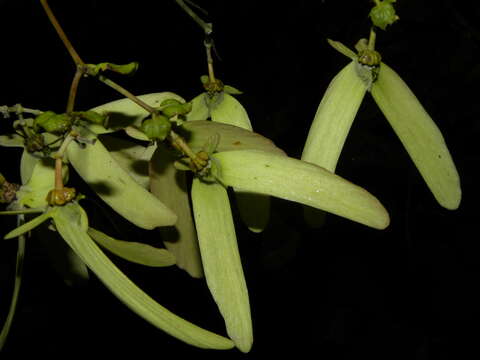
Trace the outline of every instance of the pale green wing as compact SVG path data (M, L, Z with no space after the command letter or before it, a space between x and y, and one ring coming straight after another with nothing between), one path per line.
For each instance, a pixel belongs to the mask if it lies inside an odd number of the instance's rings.
M350 129L367 89L364 83L357 75L354 62L351 62L337 74L328 87L320 103L309 131L308 136L303 151L301 159L318 165L334 173L341 152Z
M250 120L246 111L239 101L229 94L224 92L218 96L218 100L212 104L211 113L211 117L213 121L218 122L224 123L240 127L248 130L252 130L252 126Z
M256 232L262 232L268 223L270 211L270 200L268 196L252 192L244 191L239 188L234 188L237 200L237 204L241 218L251 231ZM218 98L218 102L212 105L211 116L212 121L223 123L239 127L253 132L251 123L246 110L239 101L229 94L224 92Z
M221 182L230 186L236 186L246 190L267 194L314 207L378 229L385 229L389 223L389 215L378 199L362 188L314 164L291 158L254 150L217 153L214 156L221 166Z
M219 152L224 151L229 151L255 149L281 154L285 154L280 148L276 147L274 143L269 139L259 134L239 127L221 123L209 121L189 121L183 123L179 129L180 134L184 136L189 146L196 152L202 150L204 145L206 144L213 134L218 133L220 140L216 150Z
M174 224L177 219L175 213L166 206L152 194L143 188L126 172L122 168L113 158L101 142L97 140L95 143L82 147L73 141L67 149L68 159L78 173L93 189L100 197L118 213L128 220L141 228L150 229L161 226L166 226Z
M366 92L367 88L363 81L358 76L355 68L356 63L352 61L340 71L330 83L320 103L309 131L308 136L303 151L301 159L318 165L332 172L335 172L336 166L351 126L360 106ZM304 212L305 219L311 226L316 227L323 225L324 219L324 214L322 211L305 207Z
M20 289L22 280L22 274L25 252L25 240L26 240L24 235L20 235L18 241L17 253L15 275L15 279L13 292L8 313L2 328L0 332L0 351L3 349L9 333L16 309ZM17 224L21 225L23 221L23 217L19 216Z
M249 299L238 248L228 195L224 187L216 183L207 184L202 182L198 179L194 179L192 187L192 199L195 221L199 240L200 248L207 284L214 298L225 321L228 335L242 352L248 352L252 346L253 338Z
M171 153L163 144L160 143L150 162L150 189L153 194L163 202L177 214L178 219L174 226L170 227L164 227L159 229L166 248L175 255L177 266L188 272L192 277L199 278L203 276L203 269L197 237L190 206L185 172L176 170L174 166L175 157Z
M175 264L175 256L166 249L157 248L149 245L137 242L119 240L109 236L98 230L89 227L88 231L88 235L100 245L112 253L122 258L135 263L147 266L156 267L161 267L170 266Z
M413 93L397 73L388 66L382 62L377 81L372 85L371 93L376 102L405 147L411 158L439 204L448 209L457 209L461 200L461 190L459 176L443 137L440 131Z
M148 189L149 185L148 164L152 155L156 148L156 145L145 146L139 145L131 141L108 135L101 135L101 143L107 148L113 158L122 168L125 171L139 184L146 189Z
M117 297L133 311L155 326L175 337L187 343L201 348L222 349L228 349L234 346L231 340L201 328L175 315L159 304L139 288L124 274L116 267L87 234L81 223L86 222L80 218L87 216L78 204L70 203L60 208L54 219L58 231L65 240L87 265L112 292Z

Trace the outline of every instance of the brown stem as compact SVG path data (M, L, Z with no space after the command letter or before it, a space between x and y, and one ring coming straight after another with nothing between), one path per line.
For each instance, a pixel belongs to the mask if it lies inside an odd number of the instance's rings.
M72 112L74 108L75 101L79 83L82 77L83 73L83 72L80 67L81 66L78 66L71 84L66 110L67 114Z
M58 35L64 44L76 65L84 65L84 63L76 51L66 35L58 21L49 6L47 0L40 0L41 4L45 11L50 21L54 27Z
M59 190L63 189L63 183L62 170L63 160L62 162L62 157L57 157L55 160L55 189L58 190Z
M102 75L99 75L98 78L100 81L109 86L118 92L131 100L141 107L143 108L150 113L155 113L156 111L155 109L136 97L136 96L118 84Z
M182 153L190 158L194 164L201 163L205 162L200 159L198 159L198 157L188 145L182 137L177 134L172 130L171 130L169 135L169 139L172 144L173 145L178 149L182 151Z

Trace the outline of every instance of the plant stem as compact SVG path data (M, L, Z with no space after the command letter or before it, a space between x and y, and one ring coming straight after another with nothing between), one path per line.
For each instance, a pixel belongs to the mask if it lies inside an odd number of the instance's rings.
M213 59L211 54L212 42L206 40L204 43L206 49L207 59L208 70L209 78L211 84L214 84L216 81L214 73L213 64Z
M80 66L77 66L77 69L74 75L74 77L71 84L66 110L67 113L71 113L73 111L77 92L78 86L84 72L82 71Z
M155 113L156 111L155 109L141 100L137 98L137 97L127 90L113 81L109 79L102 75L99 75L98 78L100 81L109 86L135 103L146 110L150 113Z
M369 50L375 50L376 34L373 27L372 27L370 31L369 40L367 45Z
M195 22L202 28L206 35L207 35L211 34L213 30L212 28L212 24L204 21L187 5L185 3L183 0L176 0L177 4L189 15L190 15Z
M64 44L76 65L83 65L84 63L69 40L55 16L49 6L47 0L40 0L41 4L45 11L50 21L54 27L58 35Z

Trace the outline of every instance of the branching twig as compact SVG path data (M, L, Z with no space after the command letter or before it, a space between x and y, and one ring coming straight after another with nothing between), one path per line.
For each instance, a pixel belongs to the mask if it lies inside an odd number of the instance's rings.
M213 31L211 23L208 23L203 20L182 0L175 0L180 7L190 16L191 16L194 21L202 28L206 35L210 35Z

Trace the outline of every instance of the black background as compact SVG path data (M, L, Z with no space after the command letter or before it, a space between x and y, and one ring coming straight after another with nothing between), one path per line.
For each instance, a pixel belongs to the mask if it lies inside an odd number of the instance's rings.
M86 289L68 288L52 268L40 242L31 239L28 244L20 301L9 340L1 356L26 354L47 355L115 355L136 354L140 358L180 355L254 359L280 355L309 356L332 359L371 358L434 359L478 357L478 303L479 256L476 181L480 67L478 60L480 42L479 7L473 2L397 0L397 11L402 19L385 32L378 31L377 47L384 59L408 83L442 131L461 176L463 199L458 211L446 211L436 203L404 149L369 95L365 98L353 126L336 172L370 191L381 200L391 215L391 226L381 232L330 215L324 228L313 231L304 224L299 205L274 199L271 224L263 234L251 234L239 220L235 225L251 299L255 341L251 353L206 351L192 348L156 329L127 309L93 276ZM221 60L215 63L217 77L245 92L237 98L246 106L255 130L271 138L291 156L299 157L311 122L328 82L349 61L327 45L326 38L338 40L352 48L359 38L368 36L370 1L214 1L196 1L209 12L209 18L214 24L214 37ZM201 91L199 76L206 73L202 30L172 1L51 1L51 6L82 58L88 63L140 61L139 71L133 78L114 78L136 94L171 90L189 100ZM48 21L38 1L0 1L0 105L20 103L27 107L61 111L65 106L74 66ZM146 269L115 260L129 275L161 304L201 326L224 334L223 324L203 280L194 280L176 268ZM0 248L0 322L7 312L13 277L15 243L1 243ZM119 98L113 91L92 79L82 81L76 108L84 109ZM20 151L2 148L0 171L16 180ZM13 219L0 218L3 234L14 226ZM131 230L127 235L133 240L148 234ZM7 121L1 119L0 132L8 131Z

